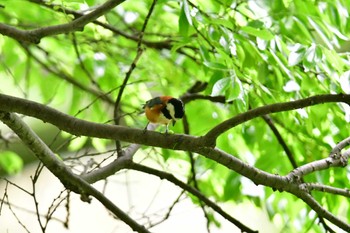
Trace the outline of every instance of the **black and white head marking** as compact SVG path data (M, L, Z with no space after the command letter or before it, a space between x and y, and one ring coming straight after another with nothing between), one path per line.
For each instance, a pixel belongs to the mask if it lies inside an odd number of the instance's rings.
M180 119L182 118L184 114L184 110L183 103L181 100L174 98L173 98L169 100L165 108L162 109L162 112L164 116L168 119L169 119L173 120L173 124L175 124L176 120Z

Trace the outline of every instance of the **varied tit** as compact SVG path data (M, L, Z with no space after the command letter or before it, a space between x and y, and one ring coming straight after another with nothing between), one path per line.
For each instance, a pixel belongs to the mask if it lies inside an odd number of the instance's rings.
M177 122L175 121L181 119L184 115L184 107L183 103L180 99L174 98L170 96L160 96L149 100L145 103L144 107L146 116L150 123L162 124L166 125L166 133L168 133L168 124L172 122L173 126ZM145 130L146 130L149 123L146 126Z

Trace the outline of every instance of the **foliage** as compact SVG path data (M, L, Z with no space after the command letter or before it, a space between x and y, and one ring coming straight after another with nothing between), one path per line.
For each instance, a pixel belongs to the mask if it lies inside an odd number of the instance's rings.
M183 126L188 126L190 135L201 136L220 123L240 113L269 104L292 101L320 94L350 93L349 53L350 7L346 0L325 1L301 0L289 1L275 0L248 1L222 0L195 1L179 0L158 0L149 16L153 1L126 1L85 26L83 30L43 37L37 45L4 36L0 37L0 55L1 93L31 99L49 106L81 119L102 123L114 123L115 101L123 88L120 112L121 124L142 129L147 123L145 117L140 114L142 104L151 97L164 94L181 97L197 82L207 82L203 96L224 96L225 101L221 102L199 99L186 103L186 123L178 123L172 130L178 133L184 133ZM194 176L199 189L205 196L214 198L216 202L240 202L250 200L260 207L267 209L272 221L281 227L287 225L294 231L291 223L298 222L301 227L298 231L304 232L316 219L307 217L312 210L299 200L294 206L296 197L286 193L277 193L268 186L258 196L253 192L242 193L251 183L238 174L200 155L191 155L170 150L161 150L144 147L138 153L150 153L155 160L165 164L169 161L185 165L178 173L185 174L197 173L188 176L189 182ZM336 144L349 136L350 107L342 103L322 105L268 115L285 143L298 166L327 157ZM293 168L291 161L265 118L256 118L231 129L219 137L216 143L217 147L262 170L274 174L287 175ZM33 1L4 1L0 16L0 21L8 25L27 30L67 23L94 9L88 8L105 2L96 0L82 1ZM343 168L331 168L303 177L308 182L316 182L340 188L348 187L348 170ZM88 137L74 138L71 134L61 133L69 142L68 149L78 153L85 148L92 146L99 151L106 151L114 142ZM350 210L341 208L344 197L333 195L330 199L315 191L314 198L336 216L341 215L346 219L350 219ZM16 169L11 169L12 164L0 163L11 173L19 168L17 157L11 154L10 158L16 158ZM321 232L325 224L312 226L312 232ZM211 214L208 220L217 222ZM147 26L142 33L147 18Z
M1 170L5 170L7 174L13 174L21 170L23 166L23 162L20 156L15 153L11 151L3 151L0 156L0 168Z

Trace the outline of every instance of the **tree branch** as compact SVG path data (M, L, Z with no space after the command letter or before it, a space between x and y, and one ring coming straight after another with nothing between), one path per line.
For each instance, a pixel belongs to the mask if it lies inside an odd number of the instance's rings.
M348 150L346 154L345 152L342 156L336 157L330 157L312 162L301 166L295 169L288 174L288 177L292 179L298 179L316 171L319 171L327 169L331 167L343 167L347 166L347 162L350 155L350 150Z
M350 145L350 137L349 137L345 139L340 142L334 147L330 153L329 157L335 157L339 156L341 151L347 146Z
M6 95L0 93L0 110L11 112L15 112L34 117L50 123L62 130L70 133L73 135L79 136L84 135L84 136L108 139L117 140L151 146L156 146L164 148L181 150L193 147L197 143L201 143L200 138L187 135L180 135L174 134L167 137L160 133L151 131L145 131L142 129L131 128L123 126L111 125L95 123L75 118L52 108L32 101Z
M100 180L105 179L110 176L114 174L120 170L130 166L131 163L134 155L141 146L140 144L130 144L123 152L123 156L119 157L115 160L107 165L103 167L85 174L82 174L81 177L89 183L94 183ZM155 125L151 124L150 123L147 127L148 130L153 130L155 129Z
M350 105L350 95L342 94L335 94L337 95L330 94L318 95L307 98L294 101L273 104L262 106L237 115L223 122L212 129L205 135L205 140L207 145L215 146L216 139L223 133L232 128L238 125L257 117L259 117L267 114L280 112L293 110L307 107L319 104L335 102L342 102L346 103Z
M57 12L60 12L66 14L70 14L77 18L82 16L85 15L81 12L73 10L68 8L64 8L62 5L54 4L50 4L47 2L35 0L28 0L30 1L53 10ZM113 26L99 21L94 19L93 23L111 31L112 32L117 35L119 35L127 39L129 39L133 41L139 42L139 36L135 35L130 35L121 30L120 30ZM150 41L142 39L142 44L150 48L159 49L171 49L173 41L172 39L167 39L163 41Z
M128 147L128 150L123 151L123 156L120 156L112 162L107 165L103 167L88 173L82 174L81 177L89 183L94 183L100 180L105 179L110 176L114 174L120 170L123 169L128 166L128 164L132 163L132 158L134 154L139 149L141 145L137 144L133 144Z
M285 152L293 168L294 169L298 167L298 166L293 155L285 141L282 136L273 122L272 118L268 115L263 115L262 117L264 120L268 125L272 131Z
M137 63L139 60L143 52L142 46L142 42L145 31L149 20L152 14L157 1L158 0L153 0L152 4L146 17L143 24L140 35L139 36L139 40L137 46L137 53L132 63L129 68L128 72L126 73L125 77L121 86L116 100L114 106L114 120L116 125L119 125L120 121L120 116L119 118L120 112L120 105L122 96L125 88L132 73L136 67ZM122 152L120 141L116 140L116 145L117 153L119 157L123 155L123 150Z
M98 200L117 217L126 223L135 231L145 233L149 233L149 231L129 217L129 216L120 209L100 192L93 187L80 177L71 172L60 159L58 159L54 153L50 149L22 120L22 119L15 114L11 113L0 112L0 120L6 124L10 128L18 135L26 146L31 150L45 166L48 169L59 179L66 188L80 194L83 201L91 202L89 196L90 194Z
M181 98L185 104L186 103L191 102L191 101L200 99L204 100L208 100L212 102L221 103L225 103L225 97L223 96L209 96L201 94L195 93L188 93L184 95Z
M258 231L255 231L246 226L236 219L227 213L219 206L215 203L213 202L204 195L198 190L183 182L179 180L172 174L154 169L140 164L132 163L129 166L129 168L135 170L149 174L154 175L160 178L161 179L165 179L197 197L200 201L204 202L205 204L213 209L227 220L234 224L235 225L242 230L242 232L252 233L256 233Z
M302 192L297 195L296 196L301 199L307 204L317 213L320 218L320 219L324 218L328 220L334 224L335 225L343 229L344 231L349 232L350 232L350 225L341 220L340 218L334 215L330 212L324 209L309 193L305 192Z
M40 43L40 41L43 37L61 34L67 33L75 31L82 31L85 25L95 20L126 0L109 0L95 9L95 10L87 14L77 18L67 24L63 24L45 27L40 28L31 30L22 30L15 27L0 23L0 34L10 37L18 41L24 42L35 43Z
M346 197L350 197L350 190L346 188L344 189L340 188L336 188L331 186L315 183L306 183L304 187L310 191L312 191L314 190L328 193L345 196Z

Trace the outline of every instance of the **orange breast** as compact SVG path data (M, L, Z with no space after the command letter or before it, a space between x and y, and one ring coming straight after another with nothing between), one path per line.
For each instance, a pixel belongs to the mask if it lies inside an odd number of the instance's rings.
M165 106L161 104L158 104L151 107L151 108L147 106L145 109L145 113L148 120L152 123L165 124L167 124L171 121L165 117L161 111L161 109Z

